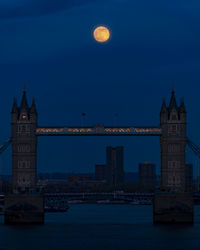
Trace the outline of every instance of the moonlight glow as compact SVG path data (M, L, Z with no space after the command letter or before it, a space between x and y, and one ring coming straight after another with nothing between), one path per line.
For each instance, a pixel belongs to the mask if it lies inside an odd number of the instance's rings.
M110 32L108 28L104 26L100 26L96 28L93 33L94 39L98 42L103 43L109 40L110 36Z

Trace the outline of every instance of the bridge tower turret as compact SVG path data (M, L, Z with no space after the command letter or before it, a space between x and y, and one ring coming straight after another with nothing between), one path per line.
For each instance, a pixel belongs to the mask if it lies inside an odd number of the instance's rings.
M173 88L170 101L168 108L164 100L163 102L160 114L160 125L162 129L162 134L160 142L161 148L161 189L172 191L185 192L185 175L186 169L185 171L186 165L185 153L186 141L186 109L182 98L179 108L176 102L175 93Z
M13 191L20 190L22 191L30 189L34 189L36 186L36 172L37 138L35 132L37 125L37 112L34 99L30 108L28 105L26 94L26 90L24 89L22 98L20 106L18 107L16 99L14 99L13 106L11 114L12 138L12 177Z

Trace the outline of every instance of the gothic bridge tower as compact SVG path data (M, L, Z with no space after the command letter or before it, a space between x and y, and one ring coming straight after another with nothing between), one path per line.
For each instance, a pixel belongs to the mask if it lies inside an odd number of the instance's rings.
M169 106L166 106L165 99L163 102L160 114L160 125L162 129L162 134L160 142L161 148L161 189L171 191L184 192L185 190L186 161L185 157L186 137L186 111L183 98L179 107L178 104L177 106L174 90L173 88Z
M12 137L12 182L14 191L19 190L25 190L34 189L36 186L36 159L37 151L36 153L37 145L37 137L35 136L35 132L37 125L37 112L34 99L33 99L31 107L28 106L25 89L24 89L22 98L20 106L18 107L16 99L14 99L11 115Z

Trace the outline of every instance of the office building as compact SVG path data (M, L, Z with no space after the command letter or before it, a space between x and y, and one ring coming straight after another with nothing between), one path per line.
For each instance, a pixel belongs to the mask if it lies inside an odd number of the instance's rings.
M107 184L112 185L116 185L124 183L124 151L123 147L112 147L108 146L106 150L106 178Z
M139 166L139 182L141 186L141 187L146 188L155 188L156 177L155 170L155 164L149 163L150 162L146 162L144 163L140 163Z

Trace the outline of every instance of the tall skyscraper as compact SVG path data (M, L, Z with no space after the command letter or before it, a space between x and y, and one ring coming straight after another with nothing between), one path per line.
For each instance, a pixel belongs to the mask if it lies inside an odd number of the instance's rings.
M155 164L149 163L150 162L146 162L144 163L140 163L139 166L139 182L141 186L141 187L146 188L155 188L156 179L155 168Z
M124 151L123 147L107 147L106 152L106 179L108 184L111 185L116 185L124 183Z

